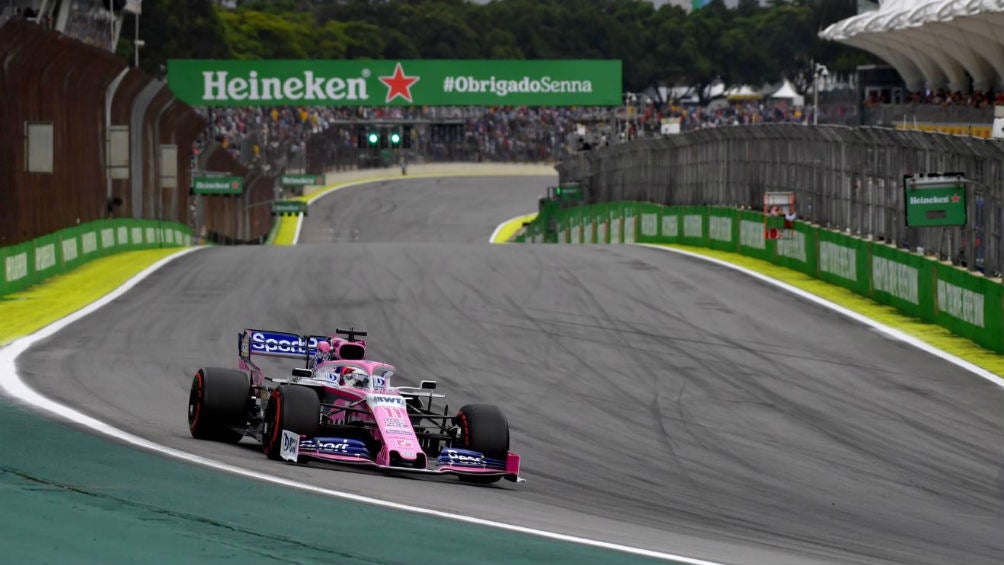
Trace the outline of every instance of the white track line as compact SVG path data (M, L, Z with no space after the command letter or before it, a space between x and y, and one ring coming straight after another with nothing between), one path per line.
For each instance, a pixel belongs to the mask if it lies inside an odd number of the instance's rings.
M690 565L724 565L709 561L589 539L408 505L324 488L235 466L152 442L87 415L42 395L28 386L17 373L16 361L18 356L38 341L48 338L68 325L98 310L124 294L160 268L177 258L201 248L193 248L160 260L139 273L112 292L84 308L29 335L16 340L0 350L0 388L16 399L33 407L105 435L141 448L188 462L249 478L329 496L387 508L495 528L561 541L659 559L671 560Z
M728 262L700 254L679 249L650 244L636 244L641 246L684 255L711 262L743 273L747 275L781 288L796 295L837 312L856 321L878 330L892 338L906 343L936 356L975 374L997 386L1004 388L1004 378L972 363L935 347L917 338L806 291L762 274Z

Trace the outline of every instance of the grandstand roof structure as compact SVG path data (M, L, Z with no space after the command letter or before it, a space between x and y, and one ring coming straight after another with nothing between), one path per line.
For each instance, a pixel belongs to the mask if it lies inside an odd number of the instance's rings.
M835 23L818 34L824 39L837 41L871 52L887 62L898 71L911 91L946 89L960 92L999 90L1004 88L1004 6L1004 0L884 0L879 8Z

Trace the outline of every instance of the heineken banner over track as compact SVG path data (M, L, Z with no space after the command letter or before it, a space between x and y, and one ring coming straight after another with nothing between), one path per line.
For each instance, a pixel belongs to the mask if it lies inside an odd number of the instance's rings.
M412 105L425 106L502 105L553 106L616 106L621 104L622 66L620 60L399 60L169 60L168 65L168 85L176 97L193 106L310 105L355 106Z

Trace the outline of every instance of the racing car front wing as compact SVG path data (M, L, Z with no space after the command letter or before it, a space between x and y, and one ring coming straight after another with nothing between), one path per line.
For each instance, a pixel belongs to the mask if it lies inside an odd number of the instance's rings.
M381 464L376 462L363 442L355 439L332 437L321 437L309 438L283 429L282 447L280 453L282 459L293 462L303 462L309 460L361 466L389 471L443 475L448 474L463 476L498 476L516 483L526 482L519 476L520 456L509 451L505 461L488 458L478 452L452 448L443 448L433 467L411 467Z

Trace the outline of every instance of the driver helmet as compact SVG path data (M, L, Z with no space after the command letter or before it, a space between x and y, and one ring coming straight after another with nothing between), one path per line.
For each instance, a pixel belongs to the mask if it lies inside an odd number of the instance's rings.
M342 382L344 386L363 387L368 387L369 381L369 375L362 369L350 366L347 366L342 368Z

